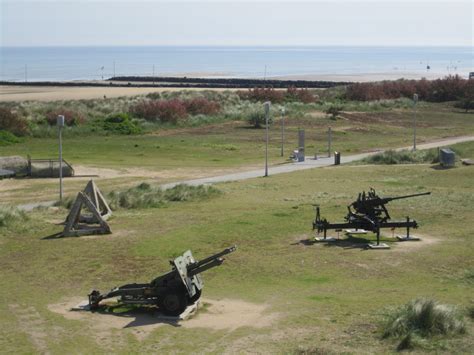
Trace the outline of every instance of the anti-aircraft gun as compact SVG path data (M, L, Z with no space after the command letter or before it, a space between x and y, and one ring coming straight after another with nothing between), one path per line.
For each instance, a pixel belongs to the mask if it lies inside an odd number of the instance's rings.
M406 228L407 233L405 238L410 239L410 228L418 228L418 223L407 216L405 221L392 221L386 206L390 201L432 194L427 192L402 196L382 198L378 196L372 187L368 192L359 193L357 200L351 203L348 207L348 213L345 217L345 222L339 223L329 223L326 219L322 219L320 215L320 209L318 205L316 208L316 217L313 223L313 230L317 230L318 234L323 232L325 240L327 235L327 230L336 230L350 228L358 230L365 230L374 232L377 236L377 247L380 243L380 229L385 228Z
M93 290L88 296L90 309L95 310L99 308L102 300L114 297L119 297L120 304L135 305L157 305L161 312L167 315L176 316L180 314L185 310L187 306L193 304L200 298L203 286L203 282L200 273L216 266L221 265L224 261L223 256L231 253L236 250L236 246L232 246L218 253L204 259L200 261L196 261L189 250L182 255L170 261L172 267L171 271L154 279L149 283L137 284L139 283L128 284L114 288L105 294L101 294L98 290Z

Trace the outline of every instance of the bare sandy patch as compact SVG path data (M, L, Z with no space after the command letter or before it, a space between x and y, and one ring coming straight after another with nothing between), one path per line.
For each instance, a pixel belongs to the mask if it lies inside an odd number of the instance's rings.
M240 327L252 327L259 328L271 326L277 315L268 313L266 305L254 304L239 300L201 300L202 305L196 315L187 320L175 321L168 318L162 318L157 310L149 309L138 309L121 313L92 312L88 311L76 310L77 305L85 302L85 298L75 297L56 304L52 304L47 307L50 311L61 315L65 318L86 323L98 343L111 336L114 331L123 330L130 332L140 341L145 339L151 332L160 327L167 325L189 328L207 328L215 330L227 330L232 331Z
M415 234L414 237L418 237L422 240L416 241L405 241L401 242L401 241L396 243L396 248L394 248L395 251L406 252L416 251L416 250L434 245L440 242L440 239L432 236Z
M222 299L224 300L204 300L202 306L206 308L197 313L197 315L190 319L182 322L181 325L186 328L208 328L216 330L228 329L232 331L240 327L252 327L257 328L270 327L278 316L267 312L267 306L262 304L255 304L239 300Z
M48 309L53 312L61 315L67 319L81 321L87 323L87 328L92 329L92 336L100 343L107 339L111 339L113 332L121 329L131 333L139 340L145 339L151 332L159 327L163 326L166 322L160 321L157 317L155 312L139 311L119 313L109 313L74 310L77 305L82 303L86 300L83 298L76 297L56 304L48 305Z
M93 99L104 99L118 97L144 95L154 92L179 91L189 90L194 91L202 91L202 88L186 88L130 87L96 87L92 86L88 87L77 86L77 87L72 86L68 87L58 86L25 86L5 85L0 87L0 102L15 101L49 101L70 100ZM210 90L221 91L225 89L205 89Z

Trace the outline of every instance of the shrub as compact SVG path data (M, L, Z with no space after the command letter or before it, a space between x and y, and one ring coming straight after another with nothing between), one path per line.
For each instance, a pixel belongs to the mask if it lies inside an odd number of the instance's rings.
M57 118L59 115L63 115L65 120L65 126L77 126L86 122L86 118L81 112L63 108L59 108L46 113L46 120L49 125L53 126L57 126Z
M463 109L466 113L470 110L474 110L474 80L470 79L467 83L463 97L457 102L456 101L455 107Z
M4 130L14 134L14 135L21 136L28 134L28 126L26 120L20 117L17 113L12 111L8 108L0 107L0 130Z
M265 125L266 121L265 112L262 110L258 110L250 113L247 120L249 124L250 124L255 128L260 128ZM271 123L271 119L269 117L269 123Z
M313 103L317 101L318 99L319 98L306 88L301 88L299 89L295 87L288 87L285 95L285 99L289 101L299 101L305 103Z
M20 142L20 139L13 134L7 131L1 130L0 131L0 146L4 146Z
M435 149L430 150L418 150L414 152L409 150L401 150L399 151L389 150L369 156L361 161L370 164L382 164L390 165L397 164L405 164L428 163L438 163L438 155Z
M362 101L367 101L389 99L394 99L402 97L412 98L414 93L418 94L419 99L432 102L443 102L457 100L466 96L467 88L470 84L468 80L463 79L457 76L448 76L444 78L431 81L425 79L419 80L403 80L366 83L355 83L348 86L344 97L349 100Z
M184 101L184 103L188 113L192 115L196 115L200 114L205 115L213 115L217 114L220 110L220 106L218 102L209 100L206 98L195 98L193 99Z
M111 115L106 118L103 123L103 128L105 131L112 132L118 134L123 134L128 135L141 133L140 127L133 122L130 118L128 114L124 113L120 113Z
M143 118L147 120L166 122L175 124L179 121L187 117L187 110L185 105L182 100L176 99L172 99L170 100L157 100L143 101L137 104L131 108L130 112L138 117Z
M197 186L193 186L181 184L170 189L164 190L154 187L147 183L141 183L140 185L121 192L111 192L108 196L109 205L112 209L123 208L127 209L144 208L157 208L162 207L169 202L177 202L208 199L207 198L220 194L220 191L213 187L201 185Z
M329 106L325 111L326 114L330 115L330 118L334 120L336 120L343 109L344 108L340 105L338 105L334 104L334 105Z
M16 225L14 224L19 224L23 223L29 219L25 212L14 207L8 206L0 206L0 228L6 228Z
M284 101L285 97L285 93L280 90L276 90L271 87L256 87L247 91L239 91L238 93L241 99L244 99L254 101L269 101L273 103L280 103Z
M422 298L414 300L388 314L383 329L383 338L393 337L402 338L401 342L398 347L400 350L413 347L413 336L428 337L439 335L445 335L462 334L466 332L463 316L455 307L441 304L434 300Z

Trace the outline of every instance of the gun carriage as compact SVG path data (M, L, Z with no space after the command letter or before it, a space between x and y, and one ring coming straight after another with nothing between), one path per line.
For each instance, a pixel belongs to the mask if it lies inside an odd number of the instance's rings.
M380 245L380 230L384 228L406 228L406 238L410 239L410 228L418 228L417 222L407 216L405 221L391 221L391 217L386 206L390 202L396 200L409 198L426 195L428 195L432 192L427 192L402 196L382 198L377 195L375 190L371 188L368 192L359 193L357 200L351 203L348 207L348 213L345 217L345 222L337 223L331 223L321 217L319 205L316 208L316 216L313 225L313 230L316 230L318 234L323 233L326 240L328 230L339 230L352 228L358 230L362 229L376 233L377 239L377 246Z
M236 250L236 245L217 253L200 261L196 261L189 250L182 255L170 261L172 268L169 272L154 279L149 283L138 283L128 284L114 288L108 292L103 294L97 290L93 290L88 296L90 309L95 310L99 308L102 300L115 297L119 297L119 303L129 305L157 305L161 312L167 315L177 316L185 310L187 306L193 304L200 298L203 286L203 282L200 274L207 270L222 264L224 260L222 256L232 253Z

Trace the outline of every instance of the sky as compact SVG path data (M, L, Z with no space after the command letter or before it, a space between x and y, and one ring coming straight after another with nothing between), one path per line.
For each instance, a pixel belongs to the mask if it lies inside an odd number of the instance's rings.
M474 12L472 0L452 0L438 1L416 0L392 0L272 1L268 0L254 1L237 0L205 1L194 0L182 1L110 1L71 0L67 1L29 0L0 0L0 46L96 46L155 45L296 46L300 45L407 46L473 46L473 22Z

